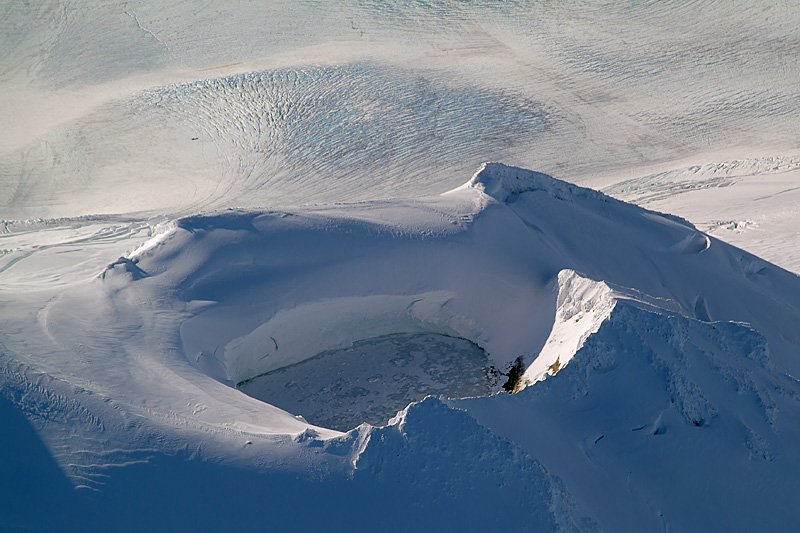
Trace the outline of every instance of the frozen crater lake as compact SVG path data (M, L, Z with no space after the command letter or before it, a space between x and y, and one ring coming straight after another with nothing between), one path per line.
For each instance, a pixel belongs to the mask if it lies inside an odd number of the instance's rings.
M454 398L488 395L498 376L482 349L468 340L436 334L398 334L357 341L350 347L326 351L296 364L263 374L238 384L239 389L251 396L303 417L314 425L346 431L364 422L377 426L385 425L391 417L411 403L430 395Z

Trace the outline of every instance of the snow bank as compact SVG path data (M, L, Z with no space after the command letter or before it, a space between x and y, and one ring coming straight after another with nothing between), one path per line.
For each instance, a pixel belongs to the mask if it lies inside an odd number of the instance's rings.
M473 188L501 202L506 203L516 195L524 193L540 191L545 192L555 198L563 200L579 196L592 199L607 198L595 190L582 187L563 181L555 179L551 176L542 173L494 162L489 162L482 165L478 172L465 184L454 190L460 190L464 188Z
M223 355L228 379L238 383L254 376L297 363L328 350L350 346L356 341L399 333L436 333L454 336L463 336L449 325L455 319L443 312L444 305L455 295L441 291L410 295L380 295L331 299L302 304L291 309L279 311L269 320L244 336L234 339L225 346Z
M794 443L800 435L800 381L775 371L764 337L747 325L730 322L708 323L661 310L646 309L632 301L619 298L607 318L558 373L515 394L450 402L476 417L482 425L520 445L552 474L562 479L567 490L603 530L660 531L664 530L755 529L790 531L797 519L792 502L800 472L800 455Z
M112 265L134 274L137 293L166 293L163 311L176 317L184 359L203 372L230 386L306 360L323 352L345 348L359 341L392 334L431 333L466 338L486 350L491 363L503 373L519 359L527 370L521 383L534 382L562 367L608 316L615 298L624 297L708 321L730 320L750 323L769 340L774 360L788 372L800 371L794 348L799 333L793 332L800 292L790 274L765 264L754 275L751 266L760 261L707 236L682 219L644 210L539 173L488 162L464 185L438 197L304 208L283 212L230 211L186 218L152 240L130 260Z
M797 521L788 500L796 492L800 461L792 445L797 439L800 320L798 277L706 235L679 218L648 211L540 174L496 164L485 164L467 184L440 196L268 211L231 210L183 218L135 252L110 263L102 275L74 283L69 290L29 292L4 319L2 378L14 407L33 420L69 480L86 491L125 490L125 479L145 479L151 459L175 472L214 472L221 481L292 479L292 495L302 494L322 478L344 499L356 496L385 510L385 502L432 502L420 516L434 521L434 509L446 509L477 523L488 518L477 502L488 501L508 514L509 523L584 529L642 530L710 528L709 508L724 510L724 525L764 523L777 530ZM499 379L521 360L530 385L517 394L444 402L432 399L413 405L385 428L362 427L343 435L245 395L234 386L263 373L300 368L315 357L388 334L444 334L462 337L481 347ZM331 381L294 379L320 398ZM342 358L359 366L354 374L369 377L370 358ZM458 357L448 358L454 375L470 375ZM403 379L393 380L385 390L404 399ZM200 496L176 481L164 484Z
M421 502L421 516L415 513L397 518L400 524L413 524L426 527L437 520L436 516L448 516L448 526L461 530L496 528L499 519L505 527L517 530L592 530L594 524L577 509L567 493L563 491L560 480L552 476L536 461L510 442L500 438L479 424L466 412L446 406L440 401L430 397L403 410L384 428L364 426L354 431L355 445L351 458L355 481L368 480L380 488L414 486L415 501Z
M570 270L562 270L558 276L558 292L556 316L551 332L544 346L533 362L528 365L521 379L520 386L528 386L542 379L547 375L554 375L571 360L572 356L581 348L588 337L596 332L611 313L616 304L613 291L604 283L587 279Z

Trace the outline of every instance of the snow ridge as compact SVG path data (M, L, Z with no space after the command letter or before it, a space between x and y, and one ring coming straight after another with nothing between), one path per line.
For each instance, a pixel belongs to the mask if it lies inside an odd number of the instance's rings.
M20 364L48 376L11 390L32 390L41 401L13 403L29 415L70 409L97 424L81 424L80 448L61 436L70 423L56 417L43 426L50 442L65 448L56 458L76 483L94 488L111 460L141 459L149 449L173 466L183 460L162 457L185 449L192 469L199 471L201 459L274 473L300 469L330 481L350 468L352 484L339 494L368 498L393 493L401 506L424 500L432 503L421 516L434 520L432 508L484 522L479 501L492 501L514 524L569 529L648 530L710 528L708 505L755 529L757 518L777 531L796 521L791 513L741 515L744 502L784 501L796 492L800 458L791 443L800 440L797 345L800 290L797 277L676 220L536 173L488 163L464 186L439 196L259 212L233 210L181 219L108 267L103 274L55 295L43 292L11 319L2 343L8 347L10 368ZM304 380L302 363L327 352L378 344L375 338L394 333L451 335L468 339L480 348L498 376L510 378L519 360L531 385L514 394L445 402L431 399L412 405L385 428L360 427L344 436L244 394L234 386L261 373L295 367L298 384L365 395L332 372L330 381ZM405 394L407 359L397 357L382 376L361 372ZM130 452L109 454L115 436L129 444ZM336 360L371 368L369 357L341 357ZM768 478L767 496L753 496L751 487ZM698 472L713 490L693 493ZM67 400L81 396L85 414ZM679 486L686 499L664 492ZM353 416L338 428L352 428Z
M512 204L516 197L525 193L543 192L557 200L582 204L587 203L598 213L612 213L616 210L627 210L631 206L597 190L579 186L543 173L495 162L485 162L467 183L445 194L455 194L465 189L475 189L501 203ZM655 213L660 217L693 229L694 225L682 218L671 213Z
M565 200L577 196L594 199L606 198L602 193L557 179L542 173L494 162L488 162L483 164L476 174L463 186L476 189L500 202L507 203L513 196L527 192L543 191L560 200Z
M403 523L424 526L430 524L432 519L428 514L445 512L454 528L470 530L496 527L497 517L503 517L503 525L515 530L569 530L591 531L596 527L590 519L580 513L559 480L551 475L536 461L518 447L478 424L466 411L449 406L431 396L404 409L386 427L376 428L364 425L353 432L359 436L344 438L358 443L352 460L354 481L368 480L378 486L413 486L420 511L396 518Z
M606 319L558 373L515 394L453 401L494 432L519 444L551 473L562 479L571 495L585 505L586 512L605 530L660 531L666 529L761 528L789 532L796 518L791 512L773 512L789 501L800 472L800 454L794 445L800 433L796 422L800 416L800 381L774 370L764 338L747 325L730 322L709 323L643 306L620 297ZM758 504L745 485L756 478L771 481L758 492L769 504ZM682 486L680 498L673 490Z

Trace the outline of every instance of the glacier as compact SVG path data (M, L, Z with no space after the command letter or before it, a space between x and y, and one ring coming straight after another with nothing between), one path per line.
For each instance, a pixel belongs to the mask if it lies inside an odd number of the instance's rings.
M0 531L454 530L591 531L795 531L797 523L800 345L800 155L800 62L797 2L596 2L381 0L233 2L80 2L43 0L0 3L0 175Z

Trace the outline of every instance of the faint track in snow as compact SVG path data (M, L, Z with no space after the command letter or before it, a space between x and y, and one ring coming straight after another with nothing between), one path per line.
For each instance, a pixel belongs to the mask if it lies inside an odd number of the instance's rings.
M169 46L150 30L142 26L142 25L137 15L132 11L125 11L125 14L132 18L140 30L154 39L164 47L168 53L171 52Z
M153 88L108 105L55 134L45 145L23 151L9 170L20 178L12 201L15 206L48 204L47 211L75 210L52 196L68 187L85 191L85 205L109 205L113 211L152 211L161 209L184 214L231 205L254 206L365 199L383 196L405 196L410 187L452 176L454 166L467 172L488 157L500 159L546 135L562 120L548 106L517 91L477 88L424 72L365 63L264 71Z
M7 252L0 256L0 276L6 289L23 289L42 283L64 286L78 279L88 279L92 271L98 272L108 261L109 257L123 255L140 244L142 239L148 237L163 218L147 220L138 220L121 217L80 217L74 218L30 220L26 221L3 221L3 230L0 234L0 247ZM25 269L19 267L22 262Z
M705 164L667 171L619 182L603 189L605 193L642 205L672 197L676 195L701 189L730 186L738 177L780 173L800 169L800 157L767 157Z

